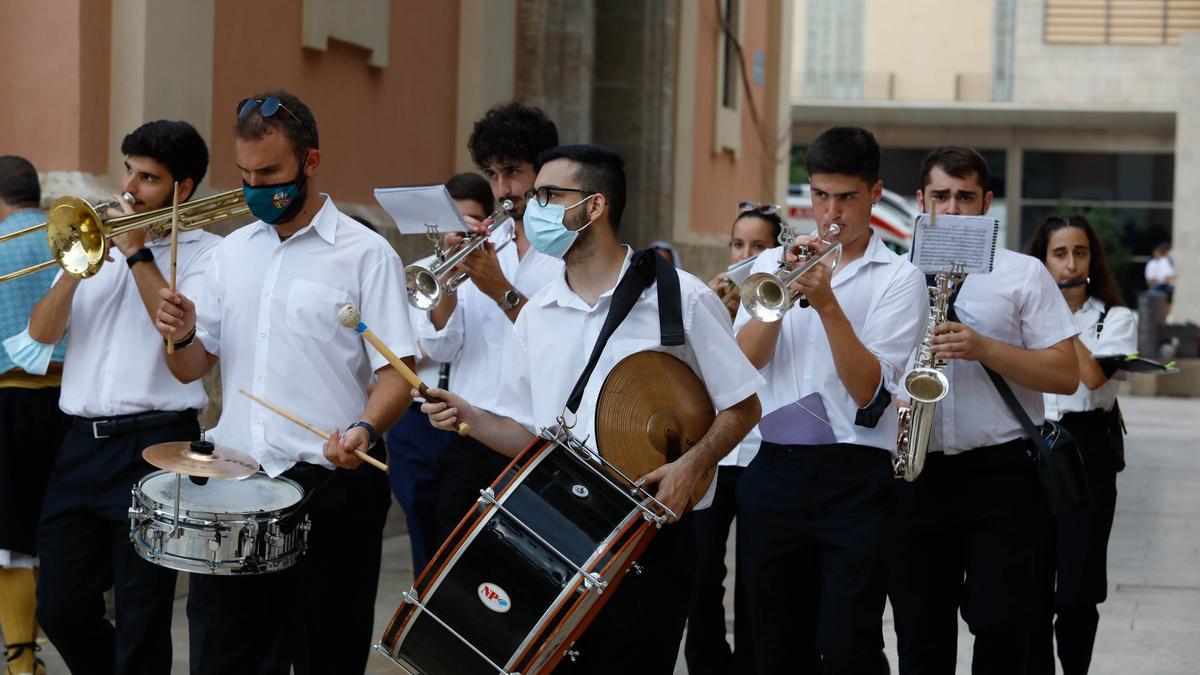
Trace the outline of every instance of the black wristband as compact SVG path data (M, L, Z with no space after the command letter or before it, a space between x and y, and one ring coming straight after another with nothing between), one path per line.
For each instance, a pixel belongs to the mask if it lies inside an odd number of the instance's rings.
M374 427L368 422L360 420L353 423L346 428L346 432L347 432L356 427L362 427L369 433L369 442L372 447L378 441L378 436Z
M143 247L127 258L126 259L126 263L131 269L136 263L145 261L148 262L153 262L154 258L152 251L148 248Z
M191 345L194 341L196 337L196 330L195 325L188 334L179 340L175 341L174 345L174 349L177 350L183 349ZM168 343L168 338L164 337L164 343Z

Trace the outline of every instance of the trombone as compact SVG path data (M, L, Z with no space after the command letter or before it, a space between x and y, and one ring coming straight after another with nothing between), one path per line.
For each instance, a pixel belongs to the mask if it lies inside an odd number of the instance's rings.
M113 237L143 227L156 236L163 236L171 232L173 207L166 207L142 213L108 217L100 213L116 203L102 203L94 206L82 198L64 195L50 206L46 222L7 234L0 238L1 243L44 229L53 258L48 261L0 276L0 283L36 272L58 264L68 274L81 278L92 277L101 269ZM178 208L178 227L182 230L194 230L249 213L241 187L181 204Z
M760 272L749 276L740 287L742 305L754 319L765 322L773 322L781 320L784 314L799 300L802 307L807 307L807 301L802 294L794 292L789 288L793 282L832 255L832 268L836 269L840 262L842 247L841 242L832 243L822 239L827 248L818 254L814 254L812 248L805 246L800 249L796 267L790 270L784 262L787 251L787 244L781 252L781 268L774 273ZM829 235L836 236L840 231L840 226L835 223L829 226Z
M455 292L468 276L464 273L451 276L452 271L459 263L489 240L491 234L512 220L511 215L514 205L511 200L505 199L490 217L493 223L486 235L469 235L460 249L447 258L446 251L441 249L439 240L435 239L435 256L434 263L427 267L417 262L405 267L406 287L410 304L418 310L427 311L437 306L444 297ZM497 251L502 249L512 241L511 237L498 247Z

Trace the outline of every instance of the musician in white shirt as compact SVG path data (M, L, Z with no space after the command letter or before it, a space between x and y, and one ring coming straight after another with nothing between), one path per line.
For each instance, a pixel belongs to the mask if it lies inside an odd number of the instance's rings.
M450 389L486 410L496 410L501 400L496 382L501 369L505 341L528 298L562 273L563 261L541 253L531 246L524 229L525 192L532 188L536 173L533 165L540 153L558 145L557 128L540 109L515 102L496 106L477 122L467 143L474 161L489 183L497 203L507 199L513 203L512 224L496 229L485 246L468 256L459 268L469 276L456 293L445 295L442 302L419 320L415 326L422 349L436 360L450 363ZM491 484L511 460L469 436L456 438L438 454L438 466L441 476L436 509L435 541L439 544L449 535L477 500L480 490ZM447 236L446 249L458 244L459 235ZM479 234L488 232L478 221L472 223ZM505 217L493 225L504 225Z
M158 314L158 330L180 340L166 364L180 381L195 381L221 360L224 407L211 439L253 455L270 477L283 475L301 484L313 498L306 505L312 523L305 555L288 570L241 578L191 575L188 609L192 670L202 672L276 672L290 662L298 673L363 672L373 638L374 598L378 581L383 526L390 500L386 475L370 466L354 471L361 463L354 450L384 456L377 438L408 408L410 388L400 374L357 334L338 325L337 310L346 303L357 305L372 331L411 367L415 344L403 295L403 263L387 241L338 211L330 196L318 192L317 174L321 161L316 122L307 105L282 90L250 97L237 105L234 151L248 205L259 220L232 233L215 252L206 276L205 293L195 304L182 293L163 292ZM312 433L237 393L243 388L332 433L324 443ZM369 396L366 388L373 373L377 380Z
M533 440L536 428L554 426L585 366L608 313L618 281L646 260L655 265L657 255L651 249L635 255L616 235L625 202L624 162L615 152L599 146L575 145L558 147L540 155L536 186L526 209L526 232L534 246L547 255L565 258L565 272L531 298L516 323L506 349L500 382L501 406L496 412L488 412L449 392L430 392L444 402L422 406L437 426L448 429L460 420L469 424L473 436L506 456L515 456ZM685 341L682 346L662 347L657 286L649 285L607 343L588 382L575 415L575 436L595 439L595 405L605 377L622 358L638 351L661 350L680 358L701 378L718 412L711 427L686 454L645 476L645 485L657 487L657 497L677 514L683 514L696 482L749 431L760 412L756 391L763 380L737 350L725 311L719 300L702 282L684 271L670 270L678 275ZM673 672L687 611L694 546L687 515L681 523L663 527L640 560L644 573L627 575L575 647L577 660L561 662L555 672L572 673L640 672L657 674ZM702 509L711 498L710 494L695 507Z
M901 674L948 673L955 669L959 609L974 636L974 673L1020 673L1026 661L1030 608L1039 587L1035 574L1039 543L1051 520L1032 458L1032 446L1016 416L1008 408L982 366L989 367L1003 377L1034 424L1042 424L1042 392L1071 393L1078 387L1078 373L1072 341L1076 331L1062 296L1040 260L1004 249L996 251L992 273L967 275L952 305L950 320L934 328L933 356L948 360L949 395L937 404L924 472L913 482L899 482L895 546L889 593L894 612ZM937 148L924 160L918 197L922 209L936 208L939 214L983 215L991 204L987 164L975 150L958 147Z
M51 476L39 526L37 546L42 565L38 587L38 620L72 672L168 672L172 663L171 624L176 572L140 559L130 542L128 511L132 486L155 469L140 456L144 448L162 442L196 440L200 434L196 415L208 405L202 382L180 383L170 373L160 356L166 347L153 322L159 290L166 288L171 260L170 237L151 236L141 227L113 238L110 260L88 279L62 273L31 313L28 336L46 348L68 336L59 407L73 419ZM179 182L180 202L190 199L208 169L208 150L201 136L187 122L160 120L142 125L123 139L126 175L121 189L136 199L132 204L122 195L108 216L140 213L172 205L175 181ZM178 234L177 288L196 294L218 236L198 230ZM116 628L105 616L103 593L112 585L116 596Z
M743 305L735 322L739 346L768 381L761 393L764 417L758 428L764 441L738 486L739 568L746 573L758 672L865 673L884 672L882 625L891 513L894 506L892 457L897 435L897 414L890 395L920 337L929 304L924 277L915 266L890 251L870 226L871 209L880 198L884 184L879 178L880 149L871 132L857 127L835 127L820 134L809 146L806 159L819 235L796 240L820 251L841 242L841 258L835 270L821 263L797 280L794 290L804 293L811 307L793 306L778 322L756 320ZM778 247L760 254L752 272L775 272L780 254ZM787 432L773 432L770 421L780 421Z
M1088 672L1099 619L1098 606L1107 595L1107 545L1115 514L1116 475L1124 466L1123 423L1116 399L1119 371L1099 364L1095 356L1126 356L1137 349L1137 319L1124 304L1100 242L1086 217L1048 217L1029 244L1029 254L1045 263L1072 312L1077 335L1073 343L1080 374L1078 388L1070 395L1044 394L1046 418L1058 421L1070 432L1082 456L1088 479L1089 499L1056 518L1051 534L1051 555L1045 567L1047 593L1045 611L1034 620L1034 634L1028 674L1054 675L1054 639L1064 674L1072 675Z

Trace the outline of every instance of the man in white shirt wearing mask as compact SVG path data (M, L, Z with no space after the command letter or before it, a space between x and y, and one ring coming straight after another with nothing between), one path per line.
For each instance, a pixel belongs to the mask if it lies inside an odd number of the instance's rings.
M795 305L776 321L758 320L742 306L734 323L740 347L768 381L762 392L764 416L758 427L764 442L738 485L739 565L746 578L758 672L835 673L884 673L882 619L894 497L892 458L897 432L897 413L890 396L924 327L928 301L923 276L915 266L890 251L870 226L871 210L882 194L879 146L871 132L858 127L835 127L820 133L809 146L806 159L819 233L796 240L819 253L840 242L840 261L834 269L822 262L797 280L791 292L802 292L810 306ZM760 254L752 272L774 273L782 251L778 247Z
M489 242L466 258L460 268L469 279L415 324L422 349L433 359L451 364L449 388L485 410L494 410L501 404L496 383L502 364L504 345L514 323L531 296L562 273L563 263L532 248L524 230L523 215L527 207L524 195L534 185L534 163L540 153L558 145L557 127L540 109L514 102L496 106L477 121L468 142L471 157L490 185L497 204L507 199L513 203L512 224L496 229ZM491 484L512 459L468 436L454 439L438 456L441 479L437 505L435 541L439 544L451 533L479 497L479 491ZM478 221L473 224L479 234L488 232ZM447 247L457 243L458 235L447 237ZM503 215L492 226L504 225Z
M375 442L408 407L410 389L402 376L355 332L340 326L336 311L347 302L356 306L373 332L411 367L415 344L403 295L403 263L387 241L340 212L330 197L318 191L317 176L322 159L316 120L307 105L287 92L273 90L243 100L235 106L235 156L249 209L259 220L235 231L214 251L201 296L195 304L183 293L161 292L158 330L179 340L166 362L179 381L194 382L221 360L223 409L211 440L251 454L269 477L283 476L298 482L312 498L306 505L311 522L306 552L293 567L273 573L238 577L191 574L188 607L192 672L288 673L363 673L373 639L374 603L380 568L382 530L390 500L387 475L370 466L361 468L356 450L383 459L383 444ZM331 433L328 441L237 393L244 389ZM366 388L373 373L377 379L369 396Z
M677 514L683 514L696 482L745 436L759 416L756 391L763 381L735 346L726 311L715 294L691 274L666 267L653 250L635 253L616 239L626 196L624 162L613 150L596 145L569 145L542 153L534 189L527 196L525 226L532 245L548 256L565 259L565 272L533 296L517 321L507 346L500 380L501 408L491 413L450 392L431 392L443 401L422 406L437 426L449 429L460 420L470 425L472 436L506 456L515 456L533 440L536 428L554 425L586 364L613 301L614 290L623 276L647 264L678 276L685 340L682 346L662 347L657 284L646 287L606 344L584 390L576 416L577 437L595 438L595 403L608 372L626 355L649 349L661 350L680 358L700 377L718 412L711 427L686 454L645 476L645 486L656 486L658 498ZM627 575L576 645L577 659L560 663L555 672L572 673L631 672L665 674L673 672L687 611L694 546L688 515L680 523L663 526L639 561L644 573ZM702 509L712 497L708 496L696 506Z
M937 404L924 470L915 482L898 482L897 536L889 592L895 619L901 675L954 672L959 610L975 638L972 669L975 674L1024 672L1032 605L1040 586L1036 574L1041 541L1051 520L1033 458L1034 446L983 368L999 373L1035 426L1043 422L1042 393L1074 393L1079 382L1073 343L1076 330L1062 295L1040 260L1005 249L997 249L991 273L968 275L951 301L949 320L933 329L933 357L948 360L949 395ZM975 150L959 147L941 147L931 152L923 162L918 200L923 211L936 208L938 214L985 215L992 200L987 163Z

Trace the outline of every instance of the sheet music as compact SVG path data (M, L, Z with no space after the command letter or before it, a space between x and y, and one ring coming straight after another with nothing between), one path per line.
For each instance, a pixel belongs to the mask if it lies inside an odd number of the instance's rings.
M375 198L396 223L402 234L426 234L435 226L438 233L459 232L466 232L467 228L450 195L443 184L427 186L397 187L383 187L374 189Z
M999 220L986 216L939 215L931 226L928 214L919 214L914 231L914 244L910 254L910 260L927 274L952 271L957 265L962 273L991 273L999 230Z

